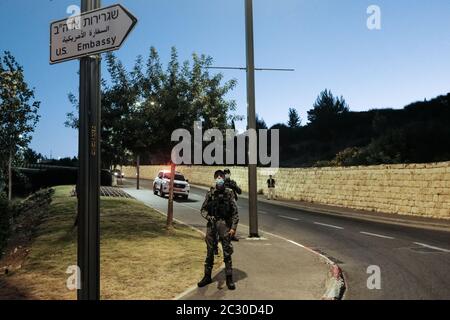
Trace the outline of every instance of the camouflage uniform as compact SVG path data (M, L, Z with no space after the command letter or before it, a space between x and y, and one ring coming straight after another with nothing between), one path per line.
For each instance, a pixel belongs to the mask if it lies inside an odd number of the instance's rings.
M201 209L202 213L208 221L207 226L207 230L205 240L207 247L207 255L205 261L205 274L211 274L214 261L214 251L217 239L217 235L222 245L225 265L226 275L231 277L232 273L232 261L231 256L233 252L233 248L229 233L230 229L236 230L239 220L238 211L233 191L226 188L222 191L212 187L211 189L207 194Z
M225 187L230 189L233 191L235 198L236 202L238 199L238 194L239 196L242 192L241 188L240 188L234 180L227 178L229 179L225 179Z

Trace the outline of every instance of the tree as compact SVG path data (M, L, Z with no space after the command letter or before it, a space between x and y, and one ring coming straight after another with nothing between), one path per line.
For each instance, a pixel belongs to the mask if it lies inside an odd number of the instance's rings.
M12 192L11 187L11 166L12 160L19 149L27 147L32 138L31 135L39 119L38 113L40 102L35 100L34 89L30 89L25 80L24 71L22 66L18 64L14 57L10 52L6 51L0 60L0 170L5 171L8 166L9 194L9 199L11 199Z
M321 92L313 106L312 110L308 111L308 119L311 123L320 122L327 122L335 120L338 115L348 112L349 108L346 102L343 97L334 97L331 91L326 89L322 92Z
M234 120L242 119L234 114L236 106L235 101L224 98L228 92L234 88L237 80L231 80L224 83L222 74L210 74L207 67L212 64L212 58L204 55L193 54L191 61L179 62L178 54L176 48L172 48L171 57L164 71L157 50L151 46L146 62L141 56L137 57L134 67L128 72L121 62L111 53L106 55L107 70L110 77L109 81L102 80L102 162L119 163L127 159L132 155L136 159L143 158L143 163L167 163L170 158L170 150L172 149L171 134L175 129L186 129L192 132L194 121L201 121L204 129L216 128L223 129L229 128ZM76 128L78 119L73 113L69 113L67 118L66 125ZM69 98L76 109L79 104L71 94Z
M263 118L260 118L257 114L256 117L256 128L257 130L262 129L268 129L267 125Z
M310 122L310 126L315 132L318 139L322 141L335 141L342 130L342 123L339 119L350 110L343 97L334 97L331 91L327 90L321 92L313 106L313 109L308 111L308 119Z
M299 128L301 125L301 119L296 109L292 108L290 108L289 111L289 115L288 126L291 128Z
M21 153L21 157L24 164L35 164L40 161L44 159L43 155L39 153L28 147L24 149L23 149Z
M144 142L151 138L151 132L146 131L146 118L143 111L140 95L140 82L142 78L141 70L142 66L142 58L138 57L132 72L128 72L120 61L116 58L114 54L110 53L106 57L108 72L109 70L111 85L108 86L105 81L103 85L102 134L102 155L104 164L113 167L126 163L130 156L138 156L146 146Z

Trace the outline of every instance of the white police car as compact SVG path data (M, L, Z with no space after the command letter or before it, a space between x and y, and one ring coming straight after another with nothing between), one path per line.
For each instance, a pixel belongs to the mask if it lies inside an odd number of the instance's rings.
M171 174L170 170L163 170L158 173L157 177L153 180L153 191L155 195L158 194L162 197L169 193L169 189ZM190 187L188 180L180 173L176 171L174 179L174 197L181 197L186 200L189 197Z

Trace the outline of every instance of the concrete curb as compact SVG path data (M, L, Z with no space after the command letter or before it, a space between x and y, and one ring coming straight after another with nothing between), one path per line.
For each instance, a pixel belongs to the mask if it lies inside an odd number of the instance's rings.
M345 291L346 287L345 280L343 276L343 273L341 269L337 264L333 264L330 269L329 276L327 283L327 290L325 294L322 299L325 300L341 300Z
M322 296L322 300L341 300L347 287L344 276L342 270L339 265L334 262L323 254L315 250L303 245L278 235L267 232L261 230L261 232L265 233L272 236L286 241L302 248L324 260L325 263L329 265L330 268L328 274L328 278L326 284L326 293Z

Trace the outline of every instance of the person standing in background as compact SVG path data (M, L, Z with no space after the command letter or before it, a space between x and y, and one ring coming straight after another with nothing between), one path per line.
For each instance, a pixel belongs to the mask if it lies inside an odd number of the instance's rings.
M275 180L272 175L270 175L268 180L267 181L268 191L267 198L268 200L272 200L275 199L276 195L275 194Z

